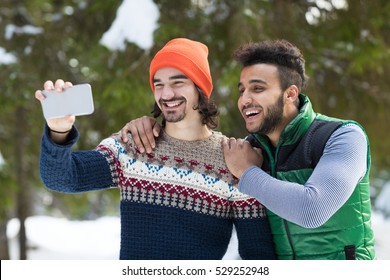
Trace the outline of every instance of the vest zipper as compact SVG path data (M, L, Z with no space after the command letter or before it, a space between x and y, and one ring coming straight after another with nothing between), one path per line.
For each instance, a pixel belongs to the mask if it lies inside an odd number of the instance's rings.
M255 138L262 146L264 151L266 152L269 158L271 170L271 176L277 179L276 168L277 160L277 156L279 149L281 145L279 143L276 148L275 155L271 152L271 150L266 143L265 143L259 138L258 138L256 134ZM284 219L280 217L283 221L284 227L287 235L288 241L289 244L292 252L292 255L293 259L296 259L296 256L292 241L292 239L288 224L288 222ZM281 143L281 141L278 142Z
M288 223L284 218L283 220L284 226L287 234L288 240L289 243L292 251L292 257L294 261L296 258L295 250L294 250L291 234L289 228Z
M286 232L289 244L292 251L292 257L295 261L296 257L295 250L294 250L291 233L290 232L288 222L284 219L282 217L284 226ZM276 148L275 155L272 166L271 168L273 173L272 176L277 179L276 169L277 159L278 158L277 156L281 145L279 143ZM281 143L281 141L278 142Z
M280 145L278 144L275 151L275 155L274 156L269 148L269 147L263 145L267 153L270 160L271 172L271 176L277 179L276 165L277 163L277 156L279 151ZM289 228L288 222L284 219L280 217L283 221L284 227L287 235L288 241L289 244L292 252L292 257L295 261L296 257L296 256L292 240L292 237Z

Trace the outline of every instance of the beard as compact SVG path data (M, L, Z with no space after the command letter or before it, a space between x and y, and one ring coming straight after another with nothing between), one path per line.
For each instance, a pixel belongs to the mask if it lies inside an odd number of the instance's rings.
M176 99L169 100L165 100L159 99L160 109L163 115L163 119L167 122L169 122L173 123L178 122L184 119L186 115L186 114L185 110L181 111L175 110L169 110L169 108L165 107L163 103L166 102L168 102L177 101L186 103L186 99L184 98L174 98ZM161 110L161 108L165 108L165 110Z
M274 131L281 123L283 119L283 110L284 106L283 93L282 93L276 102L272 105L268 107L267 108L267 115L265 115L264 119L257 129L255 129L252 131L247 131L251 133L256 133L264 135L266 135Z
M163 114L163 118L164 118L166 122L175 123L180 121L184 119L186 115L185 112L177 113L178 112L168 111L164 111Z

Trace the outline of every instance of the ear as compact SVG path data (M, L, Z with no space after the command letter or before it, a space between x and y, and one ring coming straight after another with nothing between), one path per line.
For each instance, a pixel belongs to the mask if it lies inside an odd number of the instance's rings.
M297 98L298 98L299 94L299 90L297 86L293 85L291 85L291 86L287 88L286 93L286 99L292 103L294 103Z

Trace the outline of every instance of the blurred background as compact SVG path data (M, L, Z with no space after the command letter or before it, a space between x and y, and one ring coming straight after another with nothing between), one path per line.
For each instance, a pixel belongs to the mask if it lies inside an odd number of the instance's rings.
M177 37L185 37L204 42L209 48L209 56L214 84L213 97L220 107L221 120L219 130L230 136L241 137L246 135L245 127L236 106L238 81L240 68L232 59L232 52L243 43L268 39L287 39L299 47L305 55L307 73L311 79L305 93L311 98L315 111L335 117L355 120L364 126L370 139L372 152L371 193L374 212L384 222L390 214L390 125L390 74L390 2L386 0L363 1L343 0L137 0L110 1L76 0L1 0L0 9L0 259L30 259L35 246L29 241L29 219L37 216L61 218L70 221L94 221L101 217L119 217L119 190L111 190L74 195L67 195L50 192L42 184L39 174L39 150L44 121L40 103L34 99L34 91L43 87L44 80L61 78L77 84L87 82L92 85L95 109L94 115L79 117L76 122L81 134L76 149L93 149L102 139L119 130L130 120L150 113L154 101L149 85L148 69L151 58L168 40ZM17 242L17 254L10 256L10 222L19 221L14 237ZM42 224L37 232L42 234L48 229Z

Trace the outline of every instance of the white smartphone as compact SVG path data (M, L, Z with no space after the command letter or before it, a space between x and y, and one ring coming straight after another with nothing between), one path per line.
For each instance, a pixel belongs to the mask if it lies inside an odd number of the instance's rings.
M42 92L45 98L42 102L42 106L43 112L45 119L58 118L63 117L69 115L74 115L76 116L92 114L94 110L92 91L90 84L79 84L65 89L59 93L54 90L50 91L43 90Z

